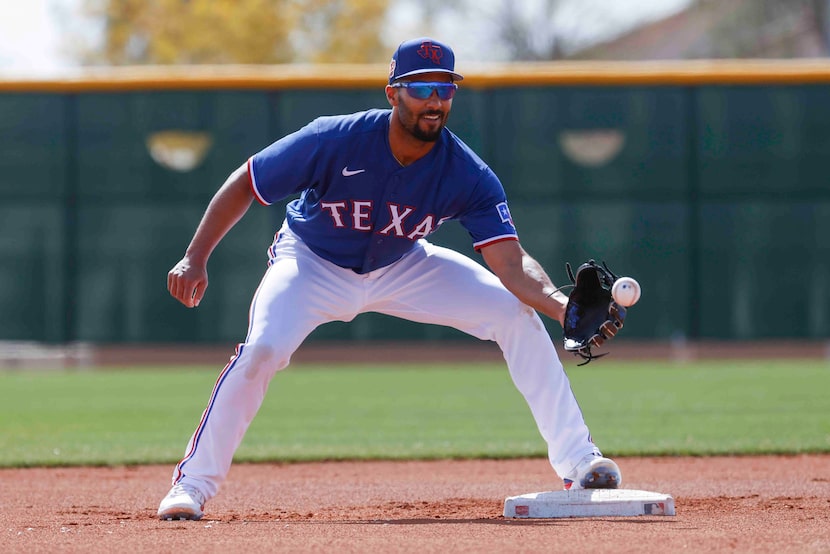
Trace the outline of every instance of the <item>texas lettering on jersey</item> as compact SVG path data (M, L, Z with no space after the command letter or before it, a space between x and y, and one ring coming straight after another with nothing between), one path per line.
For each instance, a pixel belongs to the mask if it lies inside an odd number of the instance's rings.
M395 262L412 249L416 241L428 237L449 219L458 220L470 235L477 250L497 241L518 239L507 205L503 186L490 168L456 136L445 128L429 154L407 166L401 166L390 152L388 141L390 110L371 110L348 115L321 117L299 130L280 139L250 158L248 167L253 191L260 204L268 205L294 194L301 195L286 205L286 221L291 230L313 251L332 263L364 273Z
M436 221L434 215L428 214L419 221L411 225L404 223L410 215L417 209L409 206L405 207L392 203L387 203L389 224L378 230L378 234L386 236L404 237L413 241L426 237L436 230L441 224L450 219L449 216ZM373 201L353 201L321 202L321 208L329 214L335 228L348 229L358 231L373 231L372 219Z

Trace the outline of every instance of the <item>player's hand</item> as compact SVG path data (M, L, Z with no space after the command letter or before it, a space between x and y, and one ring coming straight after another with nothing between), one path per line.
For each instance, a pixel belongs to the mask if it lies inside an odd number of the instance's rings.
M185 256L168 272L167 283L168 290L171 295L187 307L198 307L208 285L208 277L205 265L193 263L188 256Z

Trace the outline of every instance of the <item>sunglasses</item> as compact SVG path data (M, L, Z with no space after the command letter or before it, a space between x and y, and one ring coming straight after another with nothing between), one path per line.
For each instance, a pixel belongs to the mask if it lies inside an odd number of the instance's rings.
M425 100L431 97L432 93L436 92L441 100L451 100L459 86L455 83L439 82L401 82L390 85L395 88L405 88L410 97L421 100Z

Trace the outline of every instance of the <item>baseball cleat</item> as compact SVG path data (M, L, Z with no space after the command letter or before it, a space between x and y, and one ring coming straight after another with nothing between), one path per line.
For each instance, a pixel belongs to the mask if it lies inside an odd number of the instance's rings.
M157 515L162 520L198 520L204 515L203 512L205 501L204 495L198 490L190 485L179 484L172 487L160 504Z
M592 453L582 459L568 477L564 478L564 490L588 489L617 489L622 483L622 476L619 468L614 461L597 454Z

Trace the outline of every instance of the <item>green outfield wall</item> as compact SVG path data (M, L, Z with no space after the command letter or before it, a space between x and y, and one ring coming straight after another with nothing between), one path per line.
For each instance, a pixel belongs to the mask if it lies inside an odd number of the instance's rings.
M812 62L722 62L514 65L460 68L468 76L455 100L449 127L471 145L502 179L524 247L542 262L557 283L567 282L563 263L595 258L641 281L644 295L626 324L626 336L648 339L698 339L826 338L830 333L830 190L826 167L830 158L830 63ZM50 79L0 79L0 340L131 342L139 343L240 341L245 337L249 301L266 267L266 250L283 216L284 204L267 208L255 205L215 252L209 264L210 287L198 310L185 309L166 294L166 272L179 260L209 200L226 176L250 155L318 116L384 106L384 66L292 67L154 68L87 71ZM311 339L410 340L459 339L460 333L371 314L320 328ZM466 232L458 224L447 224L432 239L474 256Z

